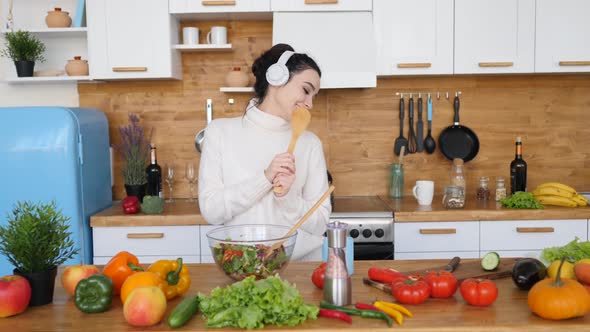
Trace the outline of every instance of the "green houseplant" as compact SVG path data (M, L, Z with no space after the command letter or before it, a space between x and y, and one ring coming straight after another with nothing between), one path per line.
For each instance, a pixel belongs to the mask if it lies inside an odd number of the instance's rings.
M139 123L138 115L130 114L128 118L130 123L125 126L119 127L119 132L122 142L114 147L125 160L125 165L123 169L123 174L127 196L137 196L141 201L145 193L145 188L147 181L147 176L146 169L150 148L150 142L153 131L152 129L147 137L144 129Z
M14 62L18 77L29 77L33 76L35 62L38 61L42 62L45 60L43 54L45 51L45 44L42 42L28 31L18 31L13 31L5 33L6 44L6 48L0 51L1 56L11 58Z
M74 247L74 242L68 229L69 218L63 215L54 201L48 204L25 202L17 202L11 213L7 218L8 223L4 226L0 226L0 253L6 256L7 260L15 266L14 273L25 277L31 285L32 293L30 305L33 306L46 304L52 302L57 267L78 253L79 249Z

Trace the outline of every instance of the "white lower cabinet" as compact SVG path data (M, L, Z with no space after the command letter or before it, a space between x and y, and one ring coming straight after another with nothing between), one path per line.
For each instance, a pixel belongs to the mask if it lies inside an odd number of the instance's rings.
M529 220L507 221L482 221L480 227L480 251L484 254L489 251L497 251L501 256L508 257L539 257L541 250L547 247L562 246L573 240L577 237L582 241L587 241L588 224L586 219L573 219L571 220Z
M465 222L422 222L396 223L394 227L394 259L423 259L450 258L456 256L463 258L477 258L479 254L479 223L476 221L469 221Z
M159 259L174 259L181 256L186 263L200 263L200 258L201 250L200 246L199 225L191 226L152 226L130 227L97 227L93 228L93 242L94 264L104 264L113 256L121 251L129 251L138 257L141 263L151 263Z

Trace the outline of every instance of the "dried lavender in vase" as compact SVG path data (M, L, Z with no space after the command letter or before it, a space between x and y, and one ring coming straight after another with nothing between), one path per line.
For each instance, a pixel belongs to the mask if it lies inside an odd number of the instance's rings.
M145 171L148 160L151 139L153 132L153 128L151 128L148 136L146 139L145 131L143 127L139 125L139 120L138 116L134 114L129 114L129 125L119 127L119 132L122 142L114 146L116 151L125 159L126 163L123 174L126 185L144 185L147 181L146 173Z

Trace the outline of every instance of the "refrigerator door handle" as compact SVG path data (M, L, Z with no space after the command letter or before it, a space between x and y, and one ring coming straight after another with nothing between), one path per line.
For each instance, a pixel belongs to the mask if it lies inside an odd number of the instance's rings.
M80 164L81 165L85 164L84 163L83 156L83 151L82 136L80 133L78 136L78 156Z

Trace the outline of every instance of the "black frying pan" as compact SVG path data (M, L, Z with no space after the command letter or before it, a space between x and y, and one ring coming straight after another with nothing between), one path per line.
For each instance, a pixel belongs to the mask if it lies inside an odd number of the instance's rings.
M468 127L460 125L459 120L459 107L460 105L459 98L456 94L454 101L454 124L448 127L442 131L438 139L439 149L446 158L450 160L457 158L463 159L464 163L474 159L479 150L479 141L477 135Z

